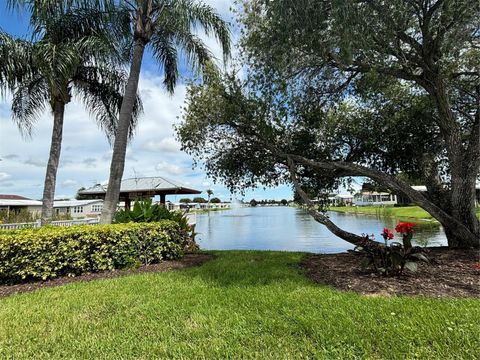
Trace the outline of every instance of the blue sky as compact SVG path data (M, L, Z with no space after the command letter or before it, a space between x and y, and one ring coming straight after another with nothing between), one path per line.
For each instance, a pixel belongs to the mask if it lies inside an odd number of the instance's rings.
M124 178L139 176L163 176L181 181L202 191L212 187L215 195L227 201L232 196L222 184L214 184L200 168L192 169L192 158L180 151L172 126L178 122L185 95L185 85L183 81L179 84L173 96L168 95L162 87L162 74L148 54L145 58L140 81L140 89L145 111L141 119L134 139L128 149ZM7 97L0 100L0 180L0 194L18 194L37 199L41 198L46 164L48 157L52 123L51 114L47 112L40 117L32 137L27 139L23 138L11 120L10 113L11 99ZM79 103L74 101L67 106L65 118L63 146L57 179L56 198L74 197L77 189L106 181L110 164L111 148L103 135L94 122ZM28 18L6 10L6 0L0 0L0 29L18 36L28 36ZM292 192L289 185L272 189L258 189L247 192L245 196L237 196L246 200L254 199L292 199ZM232 2L223 0L208 0L226 20L232 21L232 15L229 9ZM207 43L215 54L220 55L219 46L211 39L206 39ZM170 197L171 201L177 201L180 197ZM189 75L183 70L184 77Z

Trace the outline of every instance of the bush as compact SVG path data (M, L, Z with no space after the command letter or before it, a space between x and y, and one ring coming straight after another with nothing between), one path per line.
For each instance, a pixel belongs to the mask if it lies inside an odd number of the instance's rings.
M16 211L12 210L8 212L8 211L4 209L0 210L0 223L23 223L32 222L36 221L39 217L39 214L31 212L25 209L21 209L20 211Z
M164 220L171 220L175 222L179 225L181 237L183 238L183 247L185 250L190 252L198 249L194 239L195 235L193 227L189 225L188 220L184 212L178 211L170 211L160 204L152 204L152 199L146 199L142 201L135 201L133 209L129 210L127 209L116 212L114 219L114 223L120 223L139 222L144 223L156 222Z
M85 273L129 267L158 262L165 259L179 258L182 254L182 240L178 223L171 221L163 221L155 223L137 223L106 225L84 225L69 227L57 227L49 226L36 229L5 231L0 232L0 282L17 282L23 280L46 279L61 276L73 276Z

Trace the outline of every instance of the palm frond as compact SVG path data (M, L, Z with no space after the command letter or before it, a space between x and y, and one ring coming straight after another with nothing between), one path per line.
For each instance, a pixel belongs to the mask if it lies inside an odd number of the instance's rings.
M34 70L32 67L32 45L28 42L21 39L15 38L0 30L0 95L4 95L6 90L13 91L15 87L33 74Z
M40 115L46 108L49 103L50 97L48 89L48 85L42 76L36 76L35 78L29 79L18 85L17 89L13 94L12 106L11 107L13 120L17 125L22 135L27 137L31 136L33 128Z
M177 53L180 52L195 72L201 72L205 74L204 69L213 58L213 54L200 37L194 33L198 27L202 27L206 34L215 36L223 47L224 61L228 57L230 50L230 35L227 24L222 20L212 7L197 1L185 0L174 1L156 0L155 5L154 20L154 31L151 41L154 56L164 71L165 75L164 83L169 92L173 92L178 75L177 62L179 57Z
M162 3L163 11L156 19L156 25L161 26L162 23L167 23L175 21L182 23L184 28L188 28L190 31L195 30L200 27L204 30L207 36L214 36L222 47L225 62L229 57L231 45L230 38L230 33L228 25L216 11L213 7L201 1L193 0L179 0L170 2L158 0L157 4Z
M91 114L96 120L100 128L105 132L107 139L111 142L114 138L117 126L119 113L123 99L123 95L128 77L126 73L117 69L97 66L85 66L80 68L72 82L74 94L82 101ZM130 126L130 137L133 137L135 128L138 122L138 119L143 110L142 104L139 95L137 99L134 109Z
M173 93L179 75L178 66L178 55L173 38L173 34L161 33L156 32L152 38L151 43L153 50L153 54L164 73L164 84L168 92Z
M100 11L108 12L114 10L116 5L114 0L33 0L7 0L7 5L10 9L19 11L24 10L31 14L31 24L40 23L51 17L53 17L59 14L64 14L72 9L94 9Z

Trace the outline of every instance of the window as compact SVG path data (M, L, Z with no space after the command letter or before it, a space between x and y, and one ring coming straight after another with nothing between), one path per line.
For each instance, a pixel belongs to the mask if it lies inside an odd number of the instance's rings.
M97 213L101 212L103 208L103 205L99 204L95 204L97 205L92 205L92 212Z
M83 213L83 206L75 206L77 207L73 207L73 213Z

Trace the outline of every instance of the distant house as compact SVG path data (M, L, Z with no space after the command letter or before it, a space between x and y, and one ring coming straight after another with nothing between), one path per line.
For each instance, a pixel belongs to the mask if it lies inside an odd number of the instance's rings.
M40 215L41 211L42 203L41 201L33 200L22 196L16 195L4 194L0 194L0 211L4 211L8 214L12 212L18 213L23 210L29 211L33 215Z
M345 205L350 206L353 204L354 200L354 196L350 194L337 194L334 198L334 204L337 205Z
M212 203L208 204L208 202L204 203L174 203L167 201L165 205L168 210L186 210L190 209L194 210L217 209L224 209L229 208L231 207L231 203Z
M402 193L396 193L398 204L405 205L413 204L414 203L410 198ZM479 207L480 201L480 184L477 184L475 190L476 188L475 197L475 205ZM413 185L415 186L411 186L411 188L417 191L422 192L427 192L427 187L423 185Z
M386 192L367 191L363 191L356 194L353 201L354 205L359 206L391 206L397 204L397 196L393 194Z
M55 215L70 215L74 219L89 217L95 217L100 216L102 211L103 205L103 199L93 199L91 200L67 200L55 201L53 206Z

